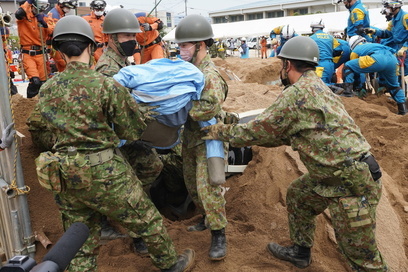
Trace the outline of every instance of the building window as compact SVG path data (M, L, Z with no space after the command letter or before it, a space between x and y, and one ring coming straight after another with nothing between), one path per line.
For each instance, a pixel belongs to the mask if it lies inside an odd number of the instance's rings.
M284 17L284 12L281 10L277 11L274 11L266 12L266 18L271 18Z
M244 15L230 15L229 17L229 21L231 22L235 22L244 21Z
M222 16L220 17L216 17L212 19L214 19L214 23L216 24L223 23L227 23L229 19L228 18L227 16Z
M166 15L167 24L166 25L171 28L172 26L172 18L171 13L167 12Z
M78 6L83 7L87 6L86 5L86 2L80 2L79 1Z
M299 9L294 9L292 12L293 15L304 15L308 14L308 8L301 8Z
M251 13L253 14L248 14L248 20L252 20L263 19L263 13Z

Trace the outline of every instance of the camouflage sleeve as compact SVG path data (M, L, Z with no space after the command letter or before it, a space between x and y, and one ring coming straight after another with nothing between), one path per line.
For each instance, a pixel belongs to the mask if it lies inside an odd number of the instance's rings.
M284 145L290 145L289 139L293 122L296 120L296 111L291 105L289 100L283 96L281 96L268 108L254 119L245 124L225 125L218 132L218 139L224 141L228 141L232 146L241 147L252 145L257 145L267 147L272 147Z
M214 71L209 73L205 73L205 86L202 92L200 100L193 101L193 106L189 113L190 117L195 121L206 121L211 119L221 112L222 104L225 99L225 91L224 80Z
M143 120L137 104L135 100L131 96L128 89L120 84L112 78L107 78L104 82L104 89L108 91L109 96L106 101L107 107L108 121L113 124L115 132L120 139L134 140L138 140L146 127L146 125Z

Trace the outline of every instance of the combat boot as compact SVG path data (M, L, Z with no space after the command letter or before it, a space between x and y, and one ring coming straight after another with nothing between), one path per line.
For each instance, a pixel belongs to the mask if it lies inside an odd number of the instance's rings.
M186 249L183 253L184 254L179 255L178 258L177 262L167 269L161 269L162 272L184 272L191 268L194 262L195 258L195 254L194 250L190 249Z
M352 97L354 96L353 89L353 83L343 83L343 88L344 90L342 94L341 95L341 96L348 97Z
M203 231L207 229L207 227L205 223L205 215L203 215L202 220L198 223L196 225L190 226L187 227L187 231L191 232L196 231Z
M397 103L398 111L398 115L405 115L407 112L407 107L406 102L402 103Z
M220 230L211 230L212 239L211 242L211 246L209 254L210 260L212 260L216 261L224 259L226 257L227 249L225 232L225 228L224 228Z
M295 244L292 246L288 247L284 247L279 245L275 243L268 243L267 248L276 258L287 261L299 268L305 268L309 266L311 262L311 252L310 248L304 247L299 246Z
M139 238L133 238L133 244L135 252L141 254L148 254L148 249L142 238L138 237Z

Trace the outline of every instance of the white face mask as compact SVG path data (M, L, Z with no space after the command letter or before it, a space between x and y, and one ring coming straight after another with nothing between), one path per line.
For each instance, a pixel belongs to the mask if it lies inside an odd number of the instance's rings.
M62 9L65 14L70 12L71 9L67 7L63 7Z
M103 15L104 13L104 11L94 11L95 15L95 16L99 16L99 17Z
M192 60L193 56L195 50L191 50L194 46L195 48L195 44L194 43L191 47L187 48L180 48L180 56L183 60L188 61L188 62Z

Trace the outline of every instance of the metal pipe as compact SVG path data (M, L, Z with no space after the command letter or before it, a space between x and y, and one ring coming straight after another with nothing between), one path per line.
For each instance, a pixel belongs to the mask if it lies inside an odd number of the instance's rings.
M15 191L9 187L9 184L4 180L0 178L0 187L2 191L6 194L8 198L13 198L15 195Z
M7 77L8 73L6 70L5 57L2 43L0 43L0 120L6 124L12 123L11 107L10 103L8 86L9 78ZM15 203L20 213L23 232L24 234L24 242L31 253L30 257L34 257L35 247L33 247L34 240L31 241L33 234L31 228L31 223L29 213L28 203L26 194L16 196L16 200L10 200ZM22 167L20 153L15 151L16 146L13 144L11 147L0 153L0 157L5 158L5 155L16 154L15 163L16 170L15 171L15 175L16 183L18 188L25 188L25 185ZM12 180L14 175L14 169L7 167L4 169L2 168L3 177L9 180ZM6 166L6 164L0 163L0 167Z
M14 248L13 252L17 254L15 255L22 255L24 250L20 230L21 232L21 228L19 220L18 211L16 210L11 210L10 213L12 223L14 238Z
M40 242L44 247L46 249L48 249L51 244L52 246L52 242L49 239L45 234L43 231L36 231L34 232L35 238L35 240Z

